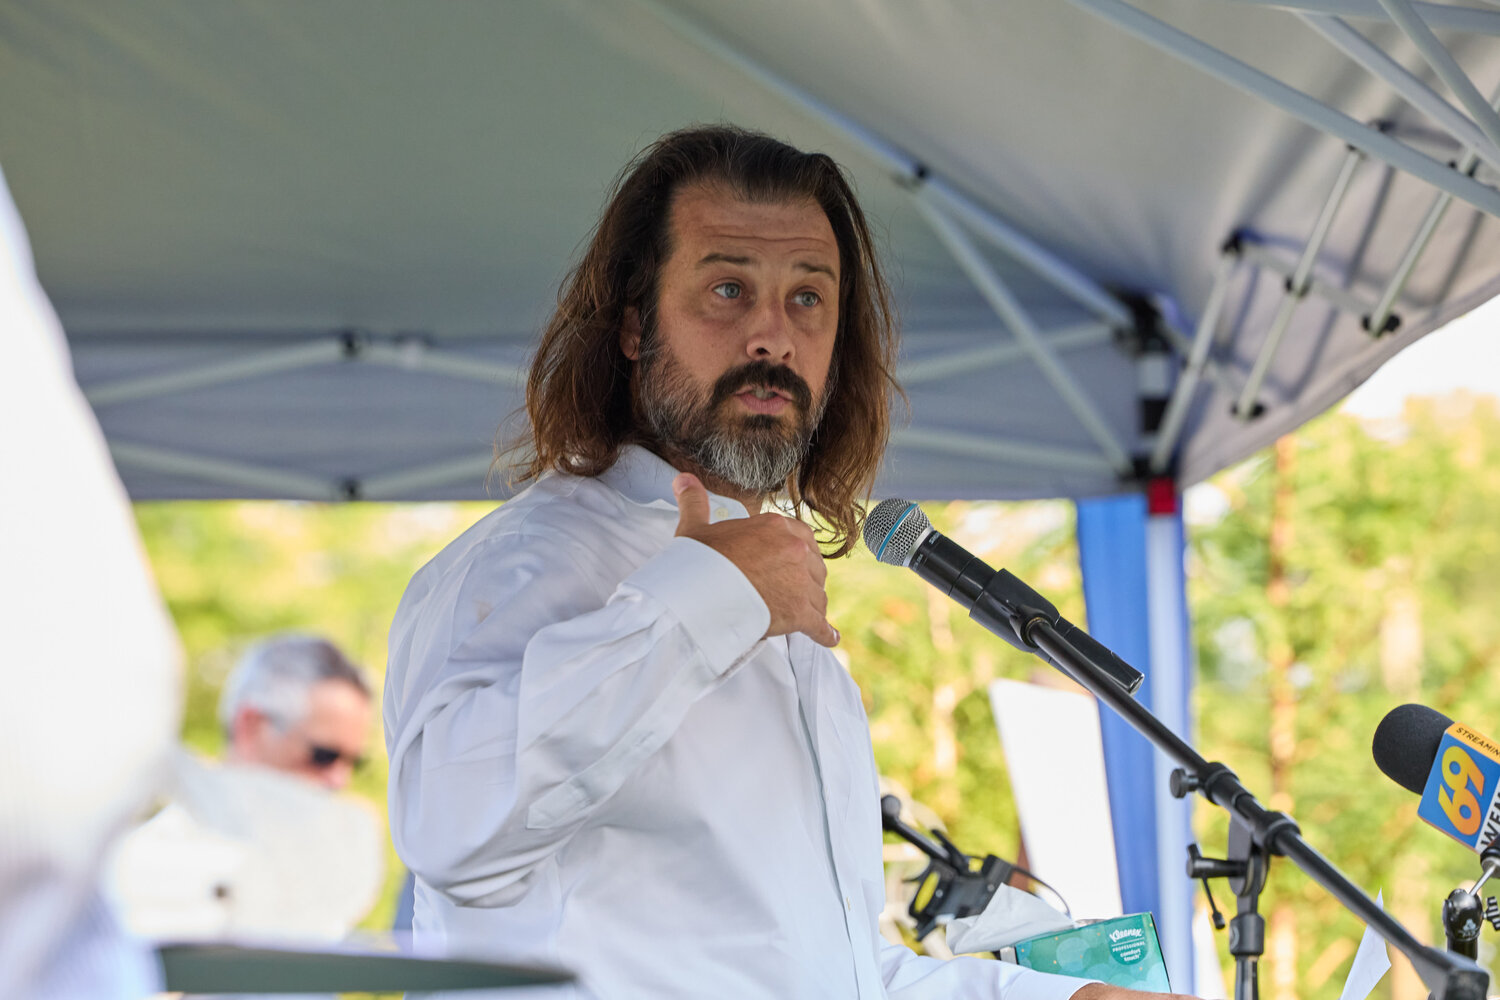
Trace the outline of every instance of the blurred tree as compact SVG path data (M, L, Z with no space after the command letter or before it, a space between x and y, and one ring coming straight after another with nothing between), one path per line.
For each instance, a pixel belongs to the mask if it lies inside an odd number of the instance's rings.
M1388 908L1425 940L1442 942L1438 908L1448 890L1478 874L1474 856L1416 821L1416 798L1378 773L1369 754L1370 737L1383 714L1400 702L1419 701L1457 717L1479 720L1500 715L1500 685L1489 666L1500 645L1500 625L1494 618L1500 583L1490 571L1500 546L1492 512L1500 501L1500 472L1495 463L1500 423L1493 400L1459 398L1411 403L1400 420L1372 426L1335 413L1308 424L1270 454L1259 456L1199 487L1221 495L1223 515L1191 531L1190 589L1200 670L1197 698L1203 754L1229 763L1273 808L1292 803L1306 838L1372 893L1383 886ZM1295 914L1296 995L1336 989L1363 928L1286 863L1277 864L1266 896ZM1427 993L1400 958L1379 994L1409 1000ZM1223 844L1224 820L1201 806L1200 828L1208 844ZM1495 952L1486 938L1481 961L1493 963Z

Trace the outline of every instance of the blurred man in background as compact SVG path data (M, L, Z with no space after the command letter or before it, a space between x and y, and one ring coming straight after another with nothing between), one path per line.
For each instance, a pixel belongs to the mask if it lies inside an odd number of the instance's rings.
M384 877L382 824L366 803L328 793L346 789L369 741L372 708L370 686L363 672L332 643L317 636L288 634L272 637L249 648L226 679L218 711L227 742L223 763L213 764L183 750L175 756L170 800L156 815L126 838L113 865L111 888L132 931L153 938L287 937L329 941L343 937L372 906Z
M364 756L369 738L372 708L370 687L362 671L331 643L315 636L282 635L260 643L245 654L227 680L220 701L219 717L225 732L229 762L264 766L303 777L331 790L344 790Z

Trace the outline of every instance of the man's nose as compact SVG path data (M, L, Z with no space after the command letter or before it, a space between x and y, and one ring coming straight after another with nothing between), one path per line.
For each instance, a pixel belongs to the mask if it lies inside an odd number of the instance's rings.
M752 360L762 360L785 364L791 360L794 348L791 324L784 302L768 297L757 304L749 319L749 335L747 339L746 349Z
M348 786L352 778L353 768L347 761L340 759L330 766L322 770L318 776L319 783L331 791L342 791Z

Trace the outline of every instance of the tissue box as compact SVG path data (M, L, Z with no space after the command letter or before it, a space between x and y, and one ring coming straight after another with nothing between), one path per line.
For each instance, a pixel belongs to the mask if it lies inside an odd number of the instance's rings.
M1041 971L1097 980L1121 987L1152 992L1172 992L1152 917L1149 913L1140 913L1087 924L1068 930L1033 937L1015 943L1015 961L1020 965Z

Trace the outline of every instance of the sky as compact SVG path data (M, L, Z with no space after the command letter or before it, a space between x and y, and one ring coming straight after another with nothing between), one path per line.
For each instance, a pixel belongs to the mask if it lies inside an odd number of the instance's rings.
M1422 338L1391 359L1340 405L1342 411L1366 419L1383 419L1399 416L1406 396L1437 396L1461 389L1500 397L1500 296Z

